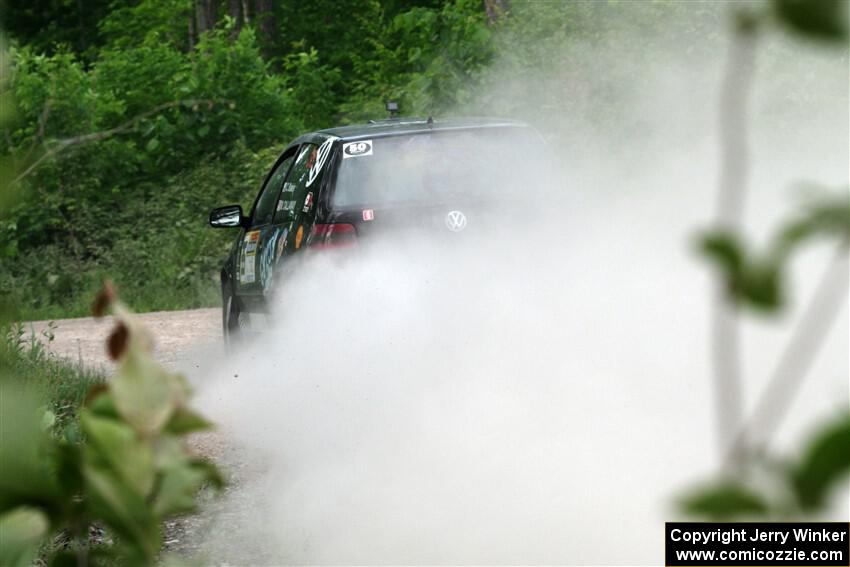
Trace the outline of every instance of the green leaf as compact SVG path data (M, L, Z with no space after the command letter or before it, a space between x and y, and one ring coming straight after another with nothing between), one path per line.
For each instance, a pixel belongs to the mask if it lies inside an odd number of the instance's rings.
M114 419L120 418L120 415L115 405L113 397L107 390L104 390L87 403L89 411L95 416Z
M62 550L52 556L48 564L51 567L77 567L78 561L76 553L68 550Z
M3 470L0 476L0 512L24 504L32 504L51 507L55 505L56 487L50 471L50 461L47 455L49 436L41 427L42 413L39 409L41 404L33 393L13 383L9 380L0 378L0 461Z
M786 256L773 254L764 259L750 257L736 236L727 232L720 231L705 234L701 241L701 250L708 260L713 263L722 274L727 292L733 301L763 311L774 311L783 305L784 297L782 283L782 263Z
M846 193L836 198L825 200L807 205L801 217L787 224L779 232L774 246L776 255L782 254L787 255L795 248L807 240L817 236L833 237L846 245L850 240L850 203L846 198Z
M159 146L159 142L157 138L152 138L146 143L146 148L148 152L154 152Z
M209 125L204 125L198 129L198 135L200 138L204 138L208 134L210 129Z
M716 232L708 232L702 236L699 243L702 253L711 261L727 274L727 277L732 280L740 279L743 270L744 258L744 253L741 245L733 234L722 231Z
M29 566L35 557L42 539L47 535L49 524L47 516L41 511L35 508L22 506L0 515L0 565L12 567L17 566Z
M712 521L725 521L742 517L764 516L769 508L758 494L739 484L727 481L694 490L682 500L681 507L684 512L690 515L705 518Z
M53 427L56 422L56 416L50 409L45 409L42 414L41 424L42 430L49 431Z
M73 501L83 491L82 466L82 445L78 443L71 443L64 441L59 443L55 450L56 460L56 476L59 489L67 501Z
M129 341L120 361L118 371L111 382L110 387L115 404L123 418L144 436L151 436L160 431L170 419L186 389L180 384L179 379L160 366L147 351L146 341L141 329L131 323Z
M181 434L210 429L213 425L200 415L188 408L181 406L174 413L165 428L167 432L175 434Z
M226 481L218 468L212 463L203 459L191 459L190 463L194 469L202 471L205 475L205 479L214 489L222 489L226 485Z
M774 8L779 19L793 30L801 34L812 38L836 41L845 41L848 35L847 16L847 0L774 0Z
M159 481L154 504L154 509L156 513L162 516L191 511L195 509L197 492L205 482L210 482L217 487L221 486L222 481L216 468L205 461L198 459L192 459L187 455L179 438L171 435L159 438L156 447L156 455L157 467L161 472L161 477Z
M123 541L134 558L146 559L148 564L152 564L160 548L161 540L158 520L143 497L107 467L88 463L84 469L84 475L89 492L92 513L103 520Z
M125 557L118 552L121 551L120 544L114 544L107 547L101 547L89 548L86 552L86 561L83 563L88 567L112 567L116 565L125 565L130 564ZM79 553L75 550L63 550L54 554L49 560L48 567L77 567L81 564Z
M204 471L191 466L187 463L181 465L170 467L163 472L156 498L153 505L155 513L164 516L191 511L196 508L195 496L207 478Z
M743 279L739 284L740 298L747 302L749 306L768 312L778 310L783 303L781 264L770 262L757 263L753 261L743 274Z
M791 476L793 488L801 507L806 510L814 510L822 506L831 489L850 472L850 414L829 425L817 434L809 445L802 460L794 469Z
M143 498L147 496L153 487L155 475L153 450L149 444L139 438L136 432L130 426L118 421L95 416L85 409L80 416L81 427L87 438L87 443L84 449L84 455L87 466L102 467L111 470L130 489L136 492Z

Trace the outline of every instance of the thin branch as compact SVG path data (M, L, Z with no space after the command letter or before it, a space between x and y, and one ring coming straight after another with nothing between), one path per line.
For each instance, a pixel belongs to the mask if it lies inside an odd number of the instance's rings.
M49 149L12 181L10 185L18 183L34 171L46 160L72 147L105 139L128 130L140 121L164 110L180 106L190 106L198 104L204 104L211 105L220 101L208 100L194 100L174 101L161 104L113 128L88 134L77 136L56 141L56 145Z
M743 218L748 172L748 152L746 127L748 114L748 97L754 72L756 39L754 29L744 24L745 16L739 15L738 28L733 36L721 95L719 115L720 125L720 171L718 197L715 222L718 228L732 232L738 232ZM725 454L733 442L743 414L741 384L739 322L735 306L731 303L723 280L719 278L715 284L711 326L713 367L715 376L717 428L721 455Z
M848 258L847 243L842 243L839 250L827 266L815 291L772 373L769 381L758 401L749 421L742 427L727 459L727 464L740 459L745 451L747 438L756 438L755 433L759 432L762 439L762 449L766 448L771 436L779 426L795 394L804 380L830 329L839 314L848 290Z
M736 32L733 36L727 63L727 71L722 85L719 111L720 153L720 169L716 221L721 228L738 229L743 221L746 199L746 192L749 169L749 153L747 129L749 109L749 97L755 70L756 34L752 23L745 14L739 14Z
M38 129L34 140L27 153L22 160L24 162L28 161L30 157L38 146L43 142L46 125L50 112L52 104L52 96L46 102L39 117L38 124Z

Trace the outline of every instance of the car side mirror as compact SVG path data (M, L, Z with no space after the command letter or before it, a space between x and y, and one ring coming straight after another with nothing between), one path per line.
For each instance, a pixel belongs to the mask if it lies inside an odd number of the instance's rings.
M213 227L218 228L239 227L247 224L247 220L240 205L228 205L230 206L219 207L212 210L209 216L209 224Z

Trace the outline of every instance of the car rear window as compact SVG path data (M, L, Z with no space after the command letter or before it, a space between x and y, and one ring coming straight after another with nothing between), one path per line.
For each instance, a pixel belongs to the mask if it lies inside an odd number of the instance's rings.
M541 156L544 151L542 140L535 130L527 127L492 127L469 130L439 131L387 137L343 143L341 163L332 200L335 209L413 203L429 203L457 199L494 199L525 194L541 179Z

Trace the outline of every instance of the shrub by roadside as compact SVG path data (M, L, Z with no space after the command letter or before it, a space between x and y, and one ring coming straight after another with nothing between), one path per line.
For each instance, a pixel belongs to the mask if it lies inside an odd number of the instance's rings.
M205 230L209 210L218 205L236 203L249 207L263 177L281 149L276 146L254 152L240 144L223 158L203 161L187 171L171 176L162 184L148 183L138 191L141 198L117 199L108 217L90 222L100 224L95 238L89 237L72 238L23 251L16 257L0 264L0 293L6 294L17 309L16 318L22 320L61 318L87 315L92 297L108 273L125 297L131 297L130 306L138 312L215 306L219 300L218 271L234 236L226 231Z
M90 388L103 382L104 376L99 370L87 367L80 363L59 358L49 353L43 343L52 341L52 325L42 332L41 339L20 323L5 328L3 338L0 342L0 359L5 367L4 373L15 377L16 381L32 389L44 403L44 426L59 434L68 427L75 428L77 414Z
M28 341L18 325L4 339L0 355L0 497L0 565L28 565L37 559L51 565L151 565L159 559L162 542L162 523L166 518L195 510L198 491L204 486L221 487L223 482L213 463L189 454L183 441L189 432L210 428L210 424L188 406L189 390L183 378L164 369L152 357L150 336L132 314L116 299L111 287L106 285L95 306L96 317L111 308L117 320L106 346L118 368L108 381L69 366L45 353L33 336Z

